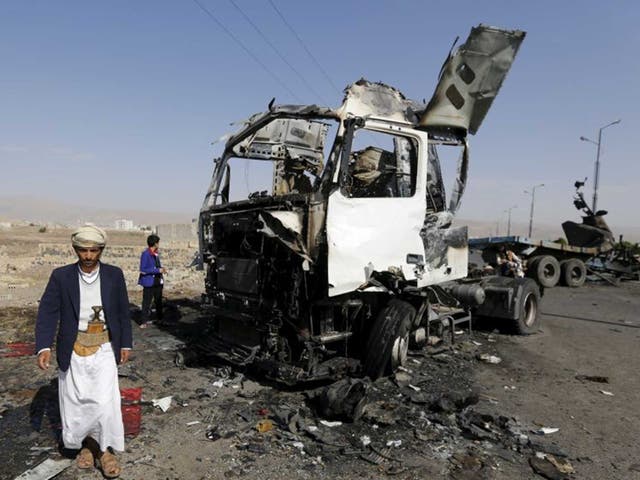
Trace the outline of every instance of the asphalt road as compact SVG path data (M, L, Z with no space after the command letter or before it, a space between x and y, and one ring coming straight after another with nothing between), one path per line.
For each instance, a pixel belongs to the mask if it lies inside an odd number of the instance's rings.
M498 365L480 365L475 374L476 383L484 386L486 394L496 398L501 411L518 416L523 423L559 428L558 432L547 436L569 455L576 472L573 478L588 479L640 479L640 374L640 282L628 282L616 287L604 284L588 285L578 289L556 288L546 291L542 301L541 333L525 337L501 337L495 348L504 361ZM608 384L575 378L582 375L606 377Z

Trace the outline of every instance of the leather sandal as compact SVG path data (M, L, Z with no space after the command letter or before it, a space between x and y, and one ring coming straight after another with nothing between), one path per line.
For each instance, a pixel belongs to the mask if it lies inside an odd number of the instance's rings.
M121 469L120 465L115 455L107 451L101 454L97 461L99 467L106 478L116 478L120 475Z
M88 469L94 467L94 458L93 454L89 448L83 447L80 451L76 458L76 464L79 469Z

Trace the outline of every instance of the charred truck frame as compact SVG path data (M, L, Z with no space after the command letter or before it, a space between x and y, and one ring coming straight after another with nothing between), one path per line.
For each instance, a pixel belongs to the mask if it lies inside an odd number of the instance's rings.
M433 99L426 105L406 99L396 88L362 79L346 88L343 104L337 109L315 106L269 105L268 111L252 116L240 131L228 139L222 156L218 158L199 218L200 257L206 270L205 306L211 313L211 331L201 343L202 350L235 364L260 366L268 376L288 383L333 378L348 372L378 377L405 363L409 341L423 342L431 336L452 334L455 323L470 322L472 313L510 319L518 332L529 333L537 322L539 291L532 280L503 278L467 279L467 228L451 226L466 185L469 159L468 135L476 133L507 73L526 33L479 25L472 29L468 40L445 60ZM250 158L268 166L269 188L249 194L248 169L234 177L231 166ZM439 148L459 149L457 173L447 206L439 158ZM325 154L325 139L334 122L335 138ZM246 186L244 199L238 197L244 175Z

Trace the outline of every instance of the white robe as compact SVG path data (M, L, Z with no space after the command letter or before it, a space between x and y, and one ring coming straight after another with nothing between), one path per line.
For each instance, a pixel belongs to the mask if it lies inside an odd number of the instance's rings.
M83 357L73 352L69 369L59 374L59 398L62 426L63 443L67 448L80 449L83 441L88 435L98 442L102 451L110 447L117 451L124 451L124 428L122 419L120 393L118 383L118 372L111 344L105 342L95 354Z
M121 410L121 400L118 379L118 371L111 343L103 343L95 354L88 356L80 356L72 352L69 370L59 373L59 400L62 425L62 436L65 447L72 449L81 449L83 440L88 436L97 441L102 452L109 447L117 451L124 451L124 429ZM100 294L100 278L90 284L84 283L79 277L80 287L80 328L85 330L90 314L92 305L101 305Z

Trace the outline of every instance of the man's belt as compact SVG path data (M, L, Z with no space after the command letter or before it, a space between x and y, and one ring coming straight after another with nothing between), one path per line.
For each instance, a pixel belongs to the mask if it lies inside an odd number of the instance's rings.
M73 348L75 353L80 356L90 356L97 352L102 344L109 342L109 334L107 330L96 333L91 333L79 331Z

